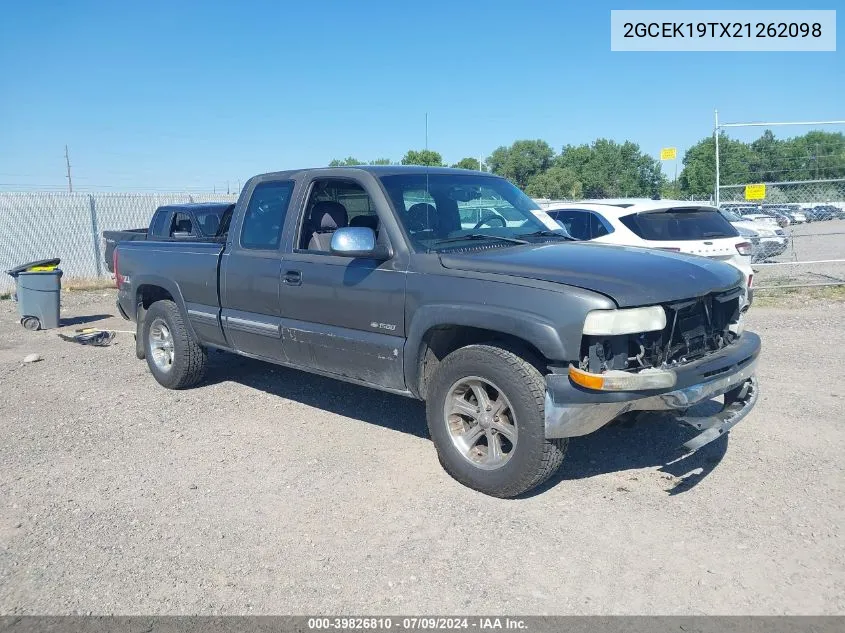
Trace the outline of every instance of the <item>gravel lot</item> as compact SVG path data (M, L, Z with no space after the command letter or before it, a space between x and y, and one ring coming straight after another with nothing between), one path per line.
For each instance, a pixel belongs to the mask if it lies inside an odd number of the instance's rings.
M132 334L119 334L115 346L93 349L60 340L54 332L29 333L18 325L13 301L0 301L0 610L3 614L467 613L540 614L845 614L845 569L843 449L845 445L845 365L839 357L845 343L845 302L792 300L787 306L752 308L749 327L762 335L761 398L755 411L724 440L678 462L677 446L694 433L658 417L612 426L573 441L561 474L538 493L511 502L487 497L458 485L441 470L427 435L421 403L225 354L215 354L212 373L203 387L173 393L158 386L135 355ZM112 291L64 293L63 316L74 325L132 329L115 315ZM45 360L25 365L21 359L35 351Z

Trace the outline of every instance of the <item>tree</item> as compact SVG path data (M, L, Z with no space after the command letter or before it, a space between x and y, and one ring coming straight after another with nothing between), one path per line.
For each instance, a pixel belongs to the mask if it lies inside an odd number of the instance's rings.
M335 159L330 162L328 166L333 167L352 166L365 164L365 162L357 159L351 156L344 159Z
M683 158L683 170L679 179L681 188L685 194L693 196L709 196L714 193L715 183L715 140L712 136L702 140L688 149ZM752 170L753 154L749 146L741 141L733 140L722 132L719 139L720 159L720 181L722 185L731 184L745 184L756 180L755 172Z
M577 177L582 186L582 196L589 198L630 197L652 197L659 194L665 179L660 167L659 161L641 151L637 144L629 141L620 144L608 139L598 139L590 145L565 146L554 164L558 167L571 170Z
M845 136L841 133L835 133L813 130L802 136L783 140L783 162L775 180L786 181L794 180L833 179L845 178Z
M379 158L368 162L357 159L351 156L344 159L335 159L330 162L328 166L333 167L353 166L362 165L390 165L393 163L387 158Z
M486 161L492 172L501 175L510 180L522 189L525 189L532 177L545 171L550 167L554 156L554 151L549 144L542 140L520 140L515 142L509 147L502 146L496 149Z
M723 133L719 138L719 149L720 185L743 185L753 183L770 183L807 180L845 178L845 135L815 130L801 136L778 140L770 130L765 130L759 138L750 143L732 139ZM683 191L691 195L712 195L715 185L715 142L712 136L700 141L686 152L683 162L684 168L680 178L680 184ZM777 201L778 192L772 190L766 199L770 201Z
M480 171L482 170L482 165L478 159L470 157L465 157L450 167L456 168Z
M409 150L404 156L401 161L401 165L441 166L443 166L443 162L440 153L430 150L425 149L423 150Z
M575 172L571 169L558 166L553 166L547 170L532 177L525 190L528 195L535 198L544 198L558 200L579 198L582 194L582 186Z

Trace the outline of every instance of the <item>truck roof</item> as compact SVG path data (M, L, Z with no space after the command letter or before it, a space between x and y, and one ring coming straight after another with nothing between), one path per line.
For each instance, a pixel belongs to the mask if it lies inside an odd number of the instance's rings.
M500 179L500 176L487 172L445 167L432 167L413 165L357 165L353 166L326 167L308 168L270 172L254 177L259 179L272 178L289 178L307 172L323 172L328 175L337 174L354 170L369 172L376 176L381 176L405 174L471 174L475 175L483 174Z
M218 201L220 202L204 202L182 203L165 204L160 206L159 208L180 208L188 210L193 210L213 208L224 208L235 204L232 202Z

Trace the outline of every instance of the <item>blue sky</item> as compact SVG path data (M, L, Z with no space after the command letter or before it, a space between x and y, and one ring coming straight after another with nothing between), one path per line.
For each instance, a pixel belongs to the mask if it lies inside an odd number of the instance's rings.
M382 1L266 2L4 2L0 30L0 190L65 186L64 145L69 145L75 186L81 189L219 190L263 171L325 164L334 157L399 159L407 149L425 146L424 113L429 112L429 145L452 163L465 156L486 156L498 146L523 138L544 138L558 151L563 145L589 142L598 137L635 141L655 156L667 144L683 149L712 132L713 110L717 106L724 121L845 119L845 52L799 53L610 53L610 8L803 8L800 4L775 1L735 3L621 2ZM813 3L813 9L842 9L827 1ZM795 128L775 132L786 136L806 130Z

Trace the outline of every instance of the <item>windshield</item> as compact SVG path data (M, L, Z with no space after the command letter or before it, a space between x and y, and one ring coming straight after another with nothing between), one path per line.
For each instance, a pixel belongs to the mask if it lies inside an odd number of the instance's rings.
M224 212L230 209L230 206L225 206L221 205L201 208L195 211L195 215L201 234L206 237L215 237L219 231L222 223Z
M420 250L436 250L454 246L466 239L467 242L488 239L504 246L518 244L523 237L566 238L566 234L552 218L518 188L506 180L497 177L467 174L436 174L415 173L383 176L381 180L415 249Z

